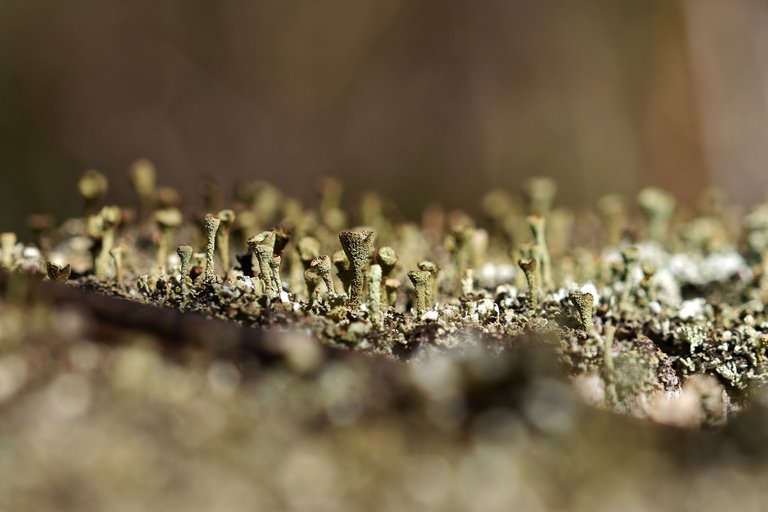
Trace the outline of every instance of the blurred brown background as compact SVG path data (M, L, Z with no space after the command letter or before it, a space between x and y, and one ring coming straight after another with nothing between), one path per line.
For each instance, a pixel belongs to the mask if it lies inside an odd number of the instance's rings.
M125 168L135 159L147 156L158 164L162 181L192 195L200 178L213 177L228 185L239 179L270 179L294 196L312 198L320 175L340 175L352 190L377 189L394 198L406 213L416 216L424 201L416 189L451 206L471 207L489 186L515 187L526 176L545 173L561 180L561 203L582 205L609 191L632 193L644 184L666 185L690 203L708 182L720 184L743 203L764 198L768 184L768 4L762 0L376 0L221 0L4 0L0 8L0 229L17 229L28 212L52 211L61 217L80 212L74 181L89 166L110 174L114 201L130 201Z

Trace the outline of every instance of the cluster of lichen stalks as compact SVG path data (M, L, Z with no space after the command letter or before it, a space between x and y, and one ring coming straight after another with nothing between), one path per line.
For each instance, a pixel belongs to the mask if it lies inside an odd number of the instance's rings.
M768 337L768 206L762 206L742 217L715 192L706 194L697 217L679 214L675 200L661 189L647 188L638 195L639 222L622 196L604 196L593 210L576 213L554 206L557 186L547 178L529 179L519 197L497 189L483 198L481 219L435 206L427 208L420 223L394 221L391 205L373 193L363 196L354 225L341 205L341 186L333 180L323 181L318 208L306 208L265 182L248 184L236 188L236 201L226 209L215 183L203 185L205 213L184 216L177 192L157 185L155 168L147 161L138 161L131 169L131 180L139 200L136 210L102 205L109 183L99 172L87 171L78 184L87 213L58 227L44 214L30 218L36 246L18 245L14 234L0 235L3 267L43 273L50 279L150 303L231 319L247 325L281 326L308 330L327 343L405 357L420 353L421 347L502 347L511 340L536 339L556 346L584 395L598 405L672 422L689 421L675 417L674 400L684 396L697 402L698 421L721 422L755 384L765 380L765 350Z

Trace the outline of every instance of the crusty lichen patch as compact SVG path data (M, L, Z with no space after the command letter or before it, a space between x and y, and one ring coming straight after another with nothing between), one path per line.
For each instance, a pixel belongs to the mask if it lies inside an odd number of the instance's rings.
M239 187L231 204L224 204L205 186L206 213L183 213L175 190L157 185L154 165L140 160L131 171L139 209L103 207L109 184L99 172L87 172L78 186L85 203L85 215L58 225L34 215L35 240L23 243L12 233L0 234L0 285L0 510L191 510L328 510L498 510L563 511L760 509L765 497L768 416L763 385L768 331L768 206L758 207L737 225L721 203L704 205L695 217L678 214L672 196L653 188L639 194L639 217L619 195L602 199L593 213L573 213L557 207L555 183L542 177L523 186L520 200L510 192L494 190L483 200L480 217L431 207L420 224L401 221L377 195L366 195L359 210L342 208L340 183L324 181L318 206L303 205L264 182Z
M239 187L229 208L214 213L181 216L177 194L156 185L154 166L142 160L133 170L140 215L129 208L99 207L108 187L100 173L88 172L79 185L86 203L86 215L47 232L38 247L16 243L8 233L1 248L5 267L48 274L49 278L98 292L188 312L197 312L249 326L305 331L330 346L380 354L407 362L424 347L459 349L479 345L499 353L516 340L528 340L554 347L572 378L589 378L598 389L589 395L594 405L643 417L659 418L652 409L659 400L680 396L688 379L709 376L727 398L718 422L743 405L750 392L766 380L765 350L768 339L768 220L766 206L758 207L737 225L723 203L711 200L694 216L677 215L675 199L658 188L640 192L636 216L620 196L606 196L592 213L578 215L556 206L556 184L540 177L523 186L520 197L494 190L482 203L483 215L475 219L460 211L431 210L421 225L394 220L375 195L366 196L359 211L342 210L340 183L324 181L319 206L304 206L263 182ZM174 252L170 242L183 244Z

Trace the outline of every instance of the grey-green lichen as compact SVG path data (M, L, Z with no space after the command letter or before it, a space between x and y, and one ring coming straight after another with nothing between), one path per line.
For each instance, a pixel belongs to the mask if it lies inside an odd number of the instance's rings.
M204 278L207 283L213 280L215 275L215 254L217 233L220 225L220 219L214 215L208 214L204 220L204 229L206 237L206 248L205 252L206 256L204 274Z
M218 234L219 238L218 243L219 252L222 265L222 271L225 279L230 270L230 231L236 220L236 215L234 211L230 209L220 210L217 216L220 220L220 224Z
M78 190L85 202L85 208L86 214L94 213L99 201L107 194L109 187L108 181L105 175L95 170L87 170L81 177L78 183Z
M521 259L518 260L518 264L525 276L528 289L528 301L531 307L535 308L538 304L540 291L540 283L541 279L538 267L538 263L536 259Z
M352 274L349 289L349 299L348 306L352 309L356 309L361 305L363 298L365 279L365 273L370 259L375 248L375 235L373 231L367 230L359 231L342 231L339 235L339 239L343 250L349 261L349 268Z
M119 207L114 206L104 207L95 218L92 224L94 236L100 241L100 249L95 261L95 274L100 277L106 277L108 270L108 265L112 259L111 252L115 244L115 233L118 226L122 219L122 213Z
M168 258L169 251L175 244L175 233L183 222L183 215L178 209L169 207L158 210L154 212L154 218L158 230L157 253L157 264L159 268L165 268Z
M332 268L330 256L324 255L322 256L318 256L312 259L310 266L321 279L325 285L327 293L334 295L336 294L335 287L331 271Z
M130 177L132 186L139 199L139 212L142 219L146 219L154 208L156 196L157 176L156 168L152 162L146 159L140 159L133 163L130 170Z
M248 325L295 327L331 344L403 359L415 358L426 347L449 349L482 344L498 351L527 339L555 348L573 379L598 379L594 392L596 405L651 418L663 417L655 404L686 390L710 397L706 422L728 415L768 379L765 352L768 342L768 206L757 206L735 228L725 209L712 203L697 216L686 217L669 194L659 189L644 189L636 199L642 216L633 216L624 197L606 195L596 206L597 215L578 217L555 204L556 185L549 179L533 179L524 186L522 197L508 191L493 191L483 201L484 218L475 219L463 212L431 209L421 225L389 219L379 197L367 197L360 215L341 209L339 182L324 182L320 206L306 206L262 182L239 188L237 204L206 200L220 213L202 218L183 214L175 190L156 186L154 173L138 164L133 171L133 186L155 223L135 222L129 211L110 206L60 230L49 226L35 236L38 247L20 245L12 234L0 235L0 262L4 267L46 275L51 279L184 311L194 311ZM108 185L91 172L80 184L91 209L102 200ZM709 379L714 379L728 398L726 409L718 408L717 391ZM365 227L352 228L346 219L364 220ZM215 272L216 251L223 267ZM185 243L169 254L177 239Z
M415 303L414 307L417 318L419 318L423 316L431 305L430 301L432 286L432 273L425 270L420 270L416 271L409 271L408 276L415 289Z
M258 276L261 282L263 291L267 298L274 299L279 292L279 288L278 279L275 275L275 269L273 263L273 255L274 237L271 232L265 232L255 236L248 240L248 245L254 256L258 264Z

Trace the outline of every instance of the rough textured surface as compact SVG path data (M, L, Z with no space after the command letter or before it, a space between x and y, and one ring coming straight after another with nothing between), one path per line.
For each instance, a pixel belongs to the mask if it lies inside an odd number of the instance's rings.
M204 215L181 223L173 233L125 211L109 242L125 248L120 259L100 260L103 272L93 272L104 238L87 227L103 224L98 212L42 233L33 247L5 233L0 262L13 271L4 279L0 321L0 508L11 510L226 510L249 508L272 510L507 510L721 509L726 506L749 510L759 500L765 472L765 351L768 340L768 220L763 206L741 220L721 204L705 206L697 216L674 215L674 200L654 189L640 197L644 220L622 215L576 215L553 207L554 183L537 180L526 189L527 204L496 190L483 205L485 216L477 221L460 212L430 212L420 225L393 221L370 199L359 214L366 227L355 229L339 207L337 186L317 210L299 206L271 188L254 188L232 207L230 259L217 254L215 233ZM216 257L238 263L213 274L204 267ZM168 247L169 237L181 244L182 261ZM402 285L415 275L416 289ZM143 193L143 208L155 207ZM618 247L606 242L618 235Z

